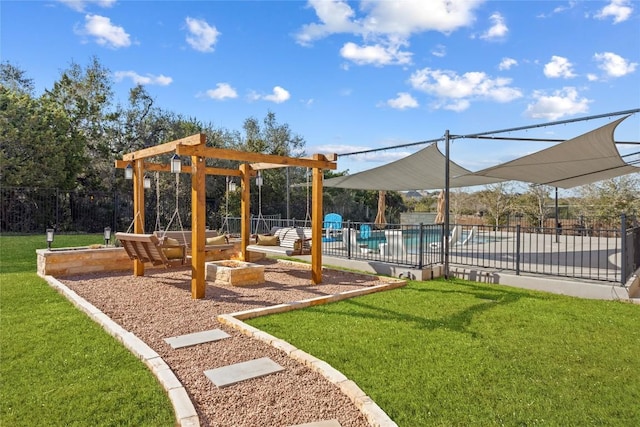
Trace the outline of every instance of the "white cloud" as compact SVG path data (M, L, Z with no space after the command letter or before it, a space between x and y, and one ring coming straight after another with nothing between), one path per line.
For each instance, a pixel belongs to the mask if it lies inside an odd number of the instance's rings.
M545 14L543 13L536 16L539 18L547 18L555 14L558 14L568 10L572 9L577 5L577 1L573 0L570 0L567 5L564 5L556 7L553 10L550 14Z
M229 98L237 98L238 95L235 89L227 83L217 83L215 89L210 89L206 91L206 95L210 98L218 100L223 100Z
M504 17L499 13L497 12L493 14L489 18L493 25L484 33L480 37L481 39L490 40L494 40L501 39L505 37L509 30L504 21Z
M596 81L598 80L598 76L594 74L590 73L588 73L587 76L588 81Z
M444 45L440 44L438 44L433 50L432 48L431 54L437 57L442 57L446 56L446 48Z
M385 103L389 106L395 109L403 110L409 108L417 108L419 105L416 99L412 97L409 93L403 92L396 94L398 95L395 99L390 99Z
M215 27L210 26L206 21L187 17L186 20L187 27L190 35L186 39L189 45L194 49L201 52L213 52L214 48L213 47L217 41L217 39L220 34Z
M121 27L112 24L109 18L97 15L89 14L85 16L85 23L84 28L76 32L82 35L86 35L95 38L98 44L112 48L128 47L131 43L129 34Z
M274 86L272 94L268 95L262 97L262 99L276 103L281 103L287 101L290 97L290 93L285 89L279 86Z
M595 16L595 18L600 19L605 19L609 17L613 17L613 23L616 24L625 21L629 18L632 13L633 9L630 0L611 0L611 2L600 10Z
M315 41L336 34L350 34L362 38L363 42L361 46L354 42L348 42L342 47L341 54L347 59L361 65L367 64L380 65L411 63L412 53L400 50L400 47L408 46L408 39L412 34L429 31L437 31L448 34L462 27L471 25L475 21L474 10L485 0L468 0L461 2L453 2L449 0L414 0L392 1L362 0L357 14L345 0L308 0L308 6L314 9L319 22L304 25L295 36L297 42L302 45L309 46Z
M577 90L573 87L565 87L561 89L554 91L550 96L543 91L534 91L533 96L535 102L528 105L525 114L529 117L550 120L556 120L563 117L588 112L588 106L592 101L584 97L580 98Z
M172 78L162 75L157 76L150 74L144 76L140 75L133 71L118 71L114 73L115 81L121 81L126 78L130 78L134 84L147 85L153 85L166 86L172 83Z
M499 71L500 70L508 70L512 68L513 66L517 66L518 64L517 60L513 59L514 58L504 57L498 66Z
M557 78L561 77L566 78L571 78L575 76L572 69L573 65L569 62L567 58L562 57L553 55L549 63L545 64L544 69L544 75L549 78Z
M94 4L100 7L108 8L112 6L116 3L116 0L58 0L59 2L64 4L75 11L83 12L89 4Z
M593 58L598 63L598 67L605 72L608 77L620 77L634 72L638 64L639 63L632 63L617 54L610 52L606 52L602 53L596 53Z
M511 79L498 77L494 79L481 72L469 72L459 76L455 72L448 70L437 70L425 68L412 73L409 82L414 89L425 92L438 98L435 107L460 111L469 107L472 101L481 100L486 100L504 103L512 101L523 96L521 90L510 86Z
M296 36L297 43L304 45L309 45L314 41L325 37L335 33L357 33L359 25L351 20L356 14L346 2L333 0L329 1L317 0L309 0L308 6L314 9L321 23L305 24Z
M308 0L308 6L314 9L320 22L304 25L296 35L298 43L306 45L316 40L338 33L348 33L366 36L392 35L404 38L414 33L433 30L445 33L449 33L462 27L472 25L474 18L473 11L485 0L469 0L461 2L453 2L446 0L431 0L427 2L423 0L385 1L369 0L360 1L360 10L364 16L356 18L356 13L346 1L340 0Z
M359 65L365 65L369 64L379 66L393 64L407 64L411 62L411 53L398 50L400 46L383 46L379 44L366 46L359 46L352 42L348 42L341 48L340 53L342 57L351 61Z

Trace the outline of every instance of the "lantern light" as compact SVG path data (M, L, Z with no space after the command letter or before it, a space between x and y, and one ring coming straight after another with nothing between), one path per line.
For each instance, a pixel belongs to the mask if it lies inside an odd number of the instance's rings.
M176 154L174 154L171 159L171 172L177 174L181 173L181 161L180 157Z
M232 180L231 179L228 183L228 191L233 192L235 192L237 188L237 187L236 183Z
M54 241L54 236L55 230L51 228L50 229L46 229L46 238L48 249L51 250L51 246L53 241Z
M263 185L263 179L260 171L257 172L256 180L256 184L259 188L260 187Z
M133 179L133 167L130 162L125 168L125 179L129 180Z
M111 238L111 228L109 227L105 227L104 230L103 235L105 242L105 246L108 246L109 242Z
M143 183L145 189L150 189L151 187L151 179L147 176L145 174L144 178Z

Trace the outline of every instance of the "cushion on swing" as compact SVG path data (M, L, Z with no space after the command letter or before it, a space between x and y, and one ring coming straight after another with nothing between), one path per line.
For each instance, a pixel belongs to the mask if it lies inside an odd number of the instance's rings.
M262 246L279 246L280 242L278 236L274 236L262 235L258 234L257 237L257 243L255 244Z
M163 245L175 246L181 246L177 247L164 248L162 249L165 256L169 259L178 259L183 258L184 254L184 248L180 244L178 240L170 237L165 237L163 241Z
M223 236L219 236L206 238L206 245L224 245L228 243L226 236L222 235Z

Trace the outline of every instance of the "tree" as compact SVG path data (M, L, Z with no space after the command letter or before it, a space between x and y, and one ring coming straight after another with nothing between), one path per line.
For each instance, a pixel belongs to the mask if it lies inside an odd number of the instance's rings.
M49 102L56 103L67 116L73 131L82 134L85 140L85 156L92 161L87 163L78 177L79 187L89 190L105 189L110 187L113 174L113 159L109 137L112 133L107 130L115 118L109 110L113 96L111 79L109 70L101 65L97 58L93 57L88 66L84 68L76 63L72 62L67 70L63 71L59 80L55 82L53 88L45 92L44 98Z
M531 223L535 223L539 227L544 227L545 219L549 216L550 212L547 202L550 201L550 192L552 191L552 187L544 185L529 184L527 192L516 199L514 206L518 213L525 215Z
M507 214L512 208L515 196L511 184L503 182L487 185L485 190L478 192L477 196L485 211L496 227L506 222Z
M621 213L625 213L629 215L636 215L640 214L640 174L631 174L586 185L578 188L578 192L581 196L579 203L581 214L589 216L594 215L598 218L603 219L619 218Z
M0 64L0 84L12 92L33 96L35 86L33 80L27 76L25 71L13 65L7 61L5 61Z
M259 121L253 117L245 120L243 127L245 133L243 141L238 148L242 150L282 156L302 156L305 140L300 136L293 133L287 124L279 124L276 119L275 113L268 112L261 125ZM293 192L287 186L287 173L284 168L275 168L261 171L264 183L262 190L262 210L264 214L286 214L286 202L288 198L293 209L292 216L303 219L305 215L297 216L306 211L306 194L298 194L301 192ZM289 183L296 183L305 182L306 171L299 168L289 168ZM254 197L253 206L258 203L256 191L253 191Z
M0 181L3 187L10 186L73 189L75 185L75 179L84 162L83 151L84 138L73 128L64 111L56 104L45 98L35 99L23 92L16 92L2 86L0 90L0 126L3 130L0 134Z

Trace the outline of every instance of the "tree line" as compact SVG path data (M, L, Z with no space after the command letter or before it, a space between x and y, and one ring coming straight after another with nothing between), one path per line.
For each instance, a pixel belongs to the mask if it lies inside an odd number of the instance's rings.
M95 192L129 194L132 184L125 180L122 172L115 169L114 162L126 153L203 132L209 146L284 156L304 156L306 141L287 124L279 122L271 110L261 119L250 117L245 119L241 130L231 130L159 107L142 84L131 88L126 104L115 100L111 72L93 56L85 66L72 61L54 83L41 94L35 94L35 84L26 71L6 61L0 64L0 187L53 188L87 194ZM485 214L490 222L498 224L508 215L516 213L540 222L549 217L549 205L552 200L552 187L530 185L526 191L516 191L508 184L497 184L472 193L457 191L452 193L451 209L454 214ZM284 217L304 219L308 212L308 172L302 168L278 168L263 171L264 182L260 196L262 213L266 215L278 214ZM636 174L581 187L573 200L564 200L576 205L587 216L640 212L640 181ZM379 192L372 191L326 188L324 194L324 212L336 212L353 221L374 221ZM398 223L402 211L435 211L435 192L419 198L409 198L398 192L386 192L386 218L391 223ZM207 178L207 199L214 211L222 214L226 207L226 180L222 177ZM159 174L158 185L162 197L172 197L175 192L175 179L167 174ZM239 215L240 196L237 192L229 195L229 214ZM237 164L229 160L207 159L209 167L236 168ZM349 171L336 172L325 171L325 178L343 175ZM252 189L252 207L258 203L256 189ZM188 177L182 177L184 184L188 189ZM168 162L168 158L158 160Z

